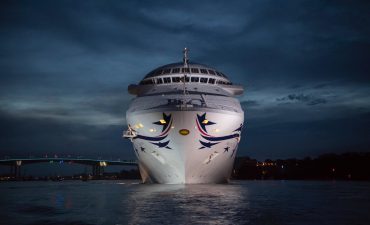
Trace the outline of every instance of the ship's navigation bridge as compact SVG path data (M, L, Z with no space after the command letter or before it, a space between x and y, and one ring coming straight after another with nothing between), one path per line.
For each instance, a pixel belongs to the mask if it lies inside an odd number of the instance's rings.
M194 63L188 63L186 68L183 63L179 62L179 63L168 64L157 68L147 74L144 79L139 83L143 85L148 84L156 84L177 83L181 83L181 75L186 74L188 78L184 82L200 83L219 84L229 85L233 85L227 77L227 76L211 67L202 64Z
M166 94L186 92L187 93L197 93L210 94L222 96L232 96L241 95L244 90L242 86L233 84L224 74L212 68L202 64L192 63L188 63L185 67L184 64L179 62L162 66L154 70L145 76L143 80L138 84L133 84L129 86L128 90L130 94L140 96L151 95Z

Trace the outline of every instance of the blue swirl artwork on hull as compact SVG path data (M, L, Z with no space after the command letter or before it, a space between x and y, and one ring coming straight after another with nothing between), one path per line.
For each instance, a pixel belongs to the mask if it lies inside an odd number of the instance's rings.
M205 113L201 115L197 114L197 119L196 121L197 127L201 134L201 137L207 141L198 140L202 146L198 149L210 148L214 145L218 144L222 141L227 140L234 138L235 138L239 139L243 124L241 124L238 128L234 130L232 134L224 136L220 136L216 137L209 134L208 134L206 126L213 125L217 123L207 120L206 115L206 113ZM224 152L228 152L228 150Z
M206 149L204 148L211 149L215 145L219 144L223 141L235 138L238 139L240 138L240 134L243 127L242 123L237 129L233 130L233 133L228 135L222 136L213 136L209 134L206 127L217 123L210 121L206 119L206 112L201 115L197 114L196 124L201 136L205 140L199 140L201 147L198 149ZM169 146L170 140L164 141L167 138L172 125L173 121L171 114L168 115L162 112L162 117L159 121L153 122L153 124L162 126L162 132L157 136L153 137L141 135L138 135L132 138L137 139L145 140L159 148L173 149ZM228 152L230 147L228 145L225 149L224 153ZM237 145L232 151L232 156L233 156L237 147ZM146 152L143 149L142 152ZM139 152L136 150L137 154Z
M171 114L167 115L164 112L162 115L162 119L158 120L160 121L153 122L153 124L160 125L162 126L162 132L160 135L153 137L146 136L142 135L138 135L132 139L140 139L149 141L150 143L159 147L160 148L173 149L167 145L171 142L169 140L167 141L161 142L162 140L166 139L171 128L172 122L172 118Z

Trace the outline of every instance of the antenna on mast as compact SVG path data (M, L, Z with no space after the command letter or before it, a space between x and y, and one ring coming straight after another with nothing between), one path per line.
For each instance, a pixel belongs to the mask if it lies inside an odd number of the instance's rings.
M188 61L189 63L188 54L188 50L189 52L188 48L185 47L183 51L183 55L184 53L183 59L184 67L188 68Z

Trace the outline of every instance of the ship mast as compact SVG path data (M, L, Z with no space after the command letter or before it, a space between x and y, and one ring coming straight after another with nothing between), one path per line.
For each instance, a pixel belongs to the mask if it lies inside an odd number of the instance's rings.
M188 54L188 50L189 52L188 48L185 47L183 51L183 55L184 53L183 58L184 67L187 68L188 68L188 61L189 63Z
M184 65L183 66L184 70L182 79L183 83L183 95L184 97L188 94L187 91L186 86L186 82L187 74L186 74L189 69L188 61L189 63L188 54L189 49L185 47L183 51L183 61ZM184 98L182 100L182 105L181 107L182 109L187 107L186 99Z
M186 76L187 78L186 72L189 68L188 61L189 63L188 54L188 50L189 52L188 48L185 47L183 51L183 63L184 63L183 67L187 69L187 70L184 69L183 77L182 81L183 79L183 93L184 95L188 94L186 92Z

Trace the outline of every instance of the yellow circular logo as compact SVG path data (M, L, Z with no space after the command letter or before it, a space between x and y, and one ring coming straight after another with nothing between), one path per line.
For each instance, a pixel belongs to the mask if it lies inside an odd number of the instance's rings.
M191 132L190 131L186 129L183 129L179 130L179 133L182 135L187 135Z

